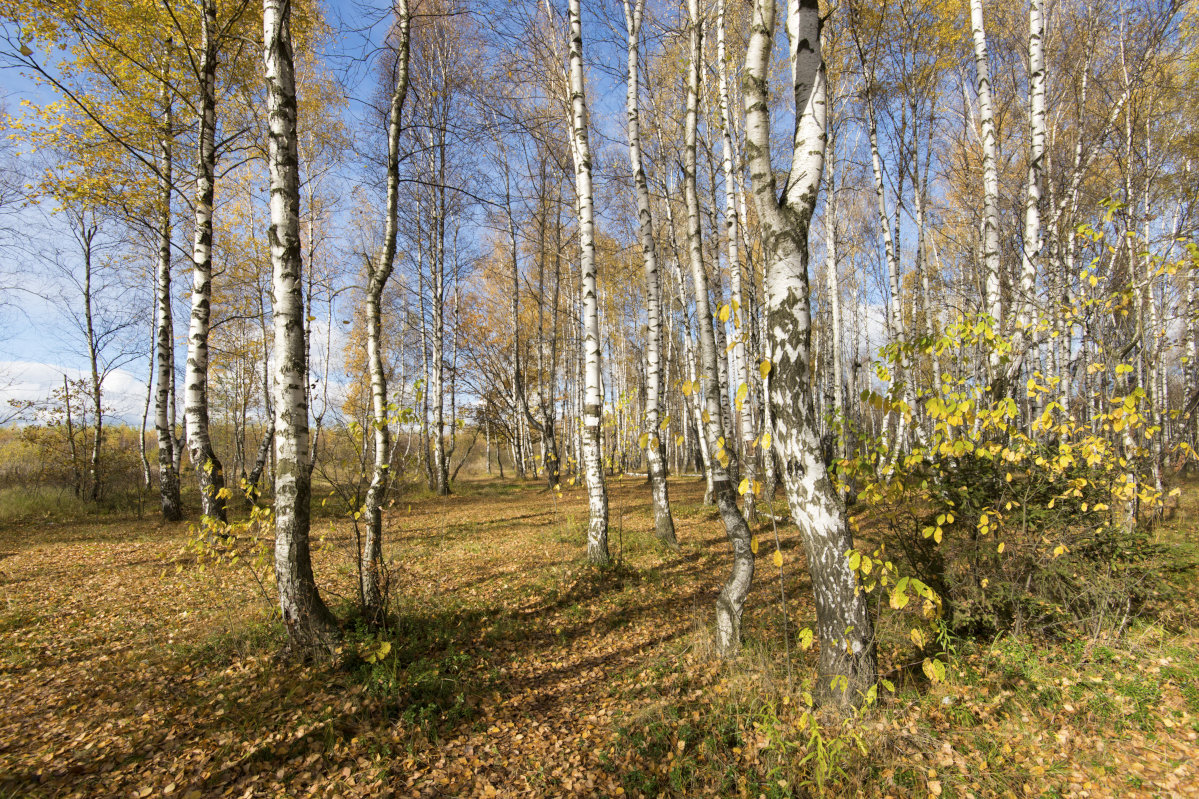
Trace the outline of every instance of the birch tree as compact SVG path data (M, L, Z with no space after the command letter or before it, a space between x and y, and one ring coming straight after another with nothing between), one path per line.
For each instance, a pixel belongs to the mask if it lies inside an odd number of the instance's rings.
M367 491L363 511L366 533L359 556L360 597L366 617L372 623L381 623L385 608L385 591L382 546L382 504L390 476L391 441L388 414L388 382L384 364L381 305L383 291L393 270L396 253L399 186L399 151L402 111L408 88L408 68L411 19L408 0L397 0L394 65L391 71L392 88L387 116L387 151L386 198L383 248L376 259L366 259L366 279L367 353L371 387L372 436L374 465L370 485Z
M754 559L749 528L736 503L736 494L727 468L732 458L730 442L726 440L722 417L723 396L719 388L717 353L707 274L703 260L699 198L697 187L697 136L703 32L698 0L688 0L689 44L683 162L683 185L687 216L687 252L695 296L695 313L699 339L698 370L704 405L700 421L700 435L706 437L711 460L710 467L714 498L733 552L733 570L716 601L717 647L724 656L733 656L740 648L742 614L754 573Z
M208 374L209 366L208 343L211 313L213 216L216 158L216 78L218 42L216 0L202 0L201 41L196 75L200 94L194 214L194 236L192 252L193 278L186 367L184 406L189 454L198 479L203 517L226 522L225 488L222 466L213 448L209 430Z
M854 546L844 510L822 458L809 385L811 324L808 276L809 228L822 176L824 158L827 85L821 46L821 17L817 0L788 0L787 10L795 112L790 167L780 195L770 154L771 136L769 74L777 17L776 0L755 0L744 81L747 151L755 203L760 221L766 274L765 306L769 339L770 400L773 411L773 446L778 449L789 507L801 533L815 597L818 635L822 641L816 694L820 701L845 706L859 703L875 681L877 668L870 615L846 555Z
M1003 325L1000 261L998 146L992 97L992 89L986 32L983 13L983 0L970 0L971 22L976 74L976 87L983 158L983 200L981 230L981 264L983 271L983 308L997 327ZM999 351L993 348L989 363L990 377L994 396L1002 396L1005 391L999 370Z
M273 276L274 390L276 472L275 479L275 569L282 615L292 645L299 650L331 649L338 633L335 619L319 595L312 569L309 540L311 490L308 451L307 365L305 361L303 281L299 232L299 204L300 196L294 64L290 24L291 4L281 0L263 0L264 65L269 133L270 221L268 232Z
M735 385L734 408L738 413L741 438L741 464L744 478L751 487L756 479L755 430L753 411L752 384L746 342L753 327L745 296L739 245L742 221L736 198L736 182L734 176L733 125L731 115L727 69L725 1L717 0L717 44L716 48L719 108L721 121L722 171L724 186L726 241L731 287L731 306L730 317L734 323L734 338L731 348L730 365ZM752 524L755 519L755 491L745 491L743 505L745 520Z
M172 177L174 144L172 127L173 113L172 99L164 81L160 91L163 119L159 132L156 183L158 196L157 245L157 258L155 266L156 340L155 428L158 447L158 468L161 511L164 520L173 522L183 518L179 479L175 464L174 410L170 388L175 370L171 278L172 203L173 195Z
M645 407L643 441L651 489L655 528L659 540L673 548L678 548L670 507L668 489L660 444L661 429L660 414L663 374L661 359L662 329L661 280L659 275L650 196L642 159L640 127L639 78L639 40L645 0L635 0L632 8L627 0L623 0L628 45L627 50L627 110L630 162L637 195L639 238L643 256L646 290L646 312Z
M580 261L583 337L583 385L582 432L583 468L589 499L589 521L587 539L587 556L590 563L602 565L609 561L608 540L608 500L602 465L601 436L603 405L601 378L601 351L597 288L591 154L588 135L589 119L585 90L580 0L569 0L570 43L569 49L570 120L572 135L572 154L575 168L576 198L579 223Z

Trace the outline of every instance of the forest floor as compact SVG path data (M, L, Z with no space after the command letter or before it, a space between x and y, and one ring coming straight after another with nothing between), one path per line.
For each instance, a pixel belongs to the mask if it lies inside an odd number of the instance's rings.
M731 561L716 511L701 505L702 485L689 478L671 481L681 552L666 552L653 541L643 480L611 480L611 547L618 565L598 571L583 564L586 497L576 488L559 500L537 483L465 482L459 495L400 503L387 516L395 624L386 638L349 628L340 663L297 664L280 658L282 631L272 617L272 585L259 586L250 553L236 563L199 563L184 551L189 525L135 519L31 520L0 527L0 797L533 796L796 796L852 793L870 796L1199 796L1199 608L1196 604L1199 486L1188 486L1181 508L1156 533L1179 553L1178 589L1168 608L1132 624L1125 636L958 642L944 681L930 686L906 662L902 631L880 625L880 658L897 691L847 724L810 725L802 696L817 656L794 642L814 614L796 532L779 527L788 627L784 629L779 567L762 554L744 622L745 654L729 664L712 656L713 600ZM354 595L352 526L326 519L314 523L316 573L330 605L345 618Z

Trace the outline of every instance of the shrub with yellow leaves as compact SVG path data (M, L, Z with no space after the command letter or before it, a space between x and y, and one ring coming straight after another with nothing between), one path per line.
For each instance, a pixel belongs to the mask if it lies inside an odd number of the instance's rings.
M861 487L855 521L868 520L881 545L873 557L857 552L847 553L866 590L884 590L889 608L904 610L911 595L923 599L926 613L943 614L949 629L961 634L988 635L1006 629L1033 629L1043 632L1119 632L1156 588L1164 554L1150 541L1149 526L1165 497L1146 476L1147 444L1158 432L1143 391L1125 379L1126 363L1096 365L1113 373L1105 385L1125 388L1099 397L1098 410L1081 422L1064 405L1060 378L1034 373L1024 387L1026 404L1009 397L995 398L991 386L973 376L943 375L940 384L922 397L923 417L881 395L863 397L889 414L902 414L909 425L923 424L923 441L896 454L881 440L868 441L863 455L840 464L840 478ZM940 340L921 342L927 354L967 350L1012 353L1012 344L997 333L987 317L961 319ZM874 576L863 565L880 566ZM918 585L928 594L913 594Z

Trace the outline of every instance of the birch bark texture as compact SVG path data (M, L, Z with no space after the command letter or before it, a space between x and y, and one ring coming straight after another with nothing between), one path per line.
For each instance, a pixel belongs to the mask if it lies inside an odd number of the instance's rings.
M700 212L697 184L697 133L703 29L698 0L688 0L689 30L689 51L684 140L683 188L687 213L687 247L695 298L695 314L699 342L698 369L704 404L698 431L707 441L714 499L733 552L732 573L716 599L716 626L718 650L726 657L736 654L741 644L741 622L744 606L753 579L754 565L750 531L736 503L736 496L728 470L731 459L731 442L726 440L722 417L723 395L719 387L718 358L706 269L703 260Z
M163 111L163 119L158 146L158 168L157 183L159 207L156 273L156 300L157 308L156 353L155 426L158 445L158 463L161 510L164 521L175 522L183 517L178 473L175 467L171 385L174 372L174 347L171 280L173 133L173 118L171 97L164 81L160 94Z
M312 570L309 542L310 512L310 473L307 462L309 441L302 268L299 232L299 178L296 95L290 17L291 5L285 0L263 0L264 65L267 93L270 222L268 236L272 266L274 357L274 391L276 471L275 476L275 568L282 615L292 646L299 651L331 651L339 634L334 618L319 595Z
M983 270L984 308L997 328L1003 324L1001 288L999 236L999 194L997 139L992 97L988 50L983 11L983 0L971 0L970 9L976 72L976 87L983 159L983 200L981 234L981 265ZM989 362L993 391L998 395L1004 392L999 373L999 351L993 349Z
M408 0L398 0L396 11L395 44L395 59L388 116L386 194L383 247L375 260L367 259L366 268L367 355L370 374L374 459L371 481L365 497L364 512L366 532L359 555L360 598L365 617L370 624L381 624L384 620L387 588L382 549L382 506L390 478L390 429L388 417L388 382L384 366L381 305L383 292L392 273L396 254L399 183L399 150L403 106L407 95L411 18Z
M608 501L602 466L601 437L603 406L601 375L601 349L595 252L592 166L588 132L589 123L585 88L580 0L569 0L570 43L569 51L570 116L579 226L583 335L583 470L589 498L589 521L587 537L587 557L592 564L603 565L609 563L608 536Z
M203 0L200 59L197 71L200 95L200 110L197 160L194 238L192 252L193 274L185 385L184 407L189 455L197 475L203 517L221 522L226 522L225 484L221 464L212 446L209 430L208 372L209 364L208 344L211 310L213 219L216 156L215 151L216 120L217 12L215 0Z
M737 207L731 119L727 70L725 1L717 0L717 55L719 88L718 93L722 132L722 172L725 185L725 213L727 252L732 296L730 316L734 322L731 365L737 387L735 391L734 405L739 414L742 475L751 488L756 480L755 428L753 414L752 382L746 347L750 326L743 288L739 243L741 216ZM755 506L756 494L751 489L743 495L743 512L747 523L754 523L756 516Z
M1029 147L1022 258L1021 262L1019 327L1024 328L1024 336L1032 335L1028 329L1033 323L1033 310L1038 267L1042 245L1040 206L1042 195L1047 124L1046 119L1046 71L1044 49L1045 23L1044 0L1030 0L1029 15L1028 61L1029 65Z
M661 358L662 328L661 280L658 268L650 195L643 165L640 130L639 85L639 40L645 0L636 0L631 8L628 0L623 0L627 37L627 113L630 161L637 197L640 242L642 250L646 288L646 311L647 317L644 435L644 442L651 492L656 535L661 542L675 550L678 546L669 501L669 495L660 442L660 408L662 396L663 366Z
M769 74L777 17L776 0L755 0L744 78L747 124L747 153L755 201L762 230L766 278L766 308L770 371L770 401L773 412L773 447L777 449L790 510L800 529L813 587L821 651L815 695L820 702L844 708L860 703L876 679L877 666L870 615L846 555L854 545L844 509L822 458L810 387L811 328L808 274L809 230L824 167L827 85L821 46L821 17L817 0L789 0L787 9L796 114L789 177L780 196L770 155L771 136Z

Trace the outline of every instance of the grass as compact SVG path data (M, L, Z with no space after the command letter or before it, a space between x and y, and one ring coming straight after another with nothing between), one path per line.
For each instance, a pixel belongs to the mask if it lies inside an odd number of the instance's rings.
M245 566L205 565L180 557L187 524L88 515L67 523L13 522L0 530L0 783L0 796L141 795L189 795L459 795L808 796L837 794L974 796L1186 794L1195 790L1199 704L1199 630L1195 629L1194 487L1158 534L1178 560L1151 618L1136 619L1124 636L953 642L945 681L930 685L920 672L908 622L888 616L877 628L884 669L897 688L847 725L810 710L804 696L811 691L816 650L799 647L797 634L815 618L795 531L780 529L788 559L782 574L788 595L786 645L778 597L779 571L763 556L743 620L745 644L741 657L727 663L714 655L711 603L729 567L727 544L711 509L702 505L702 483L686 478L672 483L681 553L667 552L654 538L645 487L637 480L613 481L612 566L598 570L583 562L585 495L576 488L554 501L538 482L463 483L457 496L398 503L388 515L386 557L391 567L392 623L381 633L354 623L353 535L345 521L321 520L315 567L324 594L347 627L339 662L301 664L277 659L285 639L271 597L263 598Z

